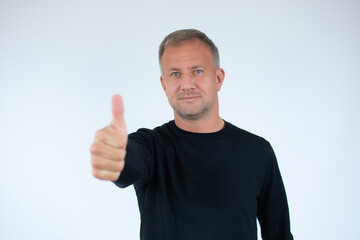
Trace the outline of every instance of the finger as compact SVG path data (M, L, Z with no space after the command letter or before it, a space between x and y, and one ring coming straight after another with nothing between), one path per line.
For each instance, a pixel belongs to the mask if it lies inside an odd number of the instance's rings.
M113 172L105 170L104 170L93 168L92 171L93 176L96 178L103 180L116 181L120 176L121 172Z
M92 156L91 159L91 164L93 168L100 170L104 170L112 172L120 172L122 171L124 167L125 161L115 161L108 159L103 158L96 156Z
M94 143L104 143L108 145L116 148L120 148L125 149L127 144L127 134L123 135L123 134L118 132L116 128L112 126L109 126L97 131L95 135L95 139Z
M95 143L91 146L90 150L91 154L95 156L99 156L103 158L109 159L115 161L121 161L125 159L126 151L125 149L111 147L102 143Z
M111 124L112 125L122 131L126 133L126 126L124 116L124 107L122 97L119 95L117 94L112 97L112 114L113 118Z

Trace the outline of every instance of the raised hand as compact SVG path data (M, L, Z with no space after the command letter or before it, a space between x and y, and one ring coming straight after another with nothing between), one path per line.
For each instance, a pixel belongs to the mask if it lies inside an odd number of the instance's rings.
M127 134L125 121L124 118L124 108L122 98L120 95L114 95L112 98L112 112L113 118L110 125L96 132L95 137L94 143L92 144L90 149L91 155L92 172L93 176L99 179L104 180L116 181L119 177L124 167L125 162L126 148L128 136Z

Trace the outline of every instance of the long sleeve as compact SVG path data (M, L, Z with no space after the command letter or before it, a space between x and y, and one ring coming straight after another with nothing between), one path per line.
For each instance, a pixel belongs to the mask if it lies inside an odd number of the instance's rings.
M153 156L151 150L151 137L150 132L144 129L140 129L138 132L130 134L126 150L125 165L123 171L122 171L118 180L114 182L118 187L124 188L130 185L134 184L140 186L146 183L147 180L151 177L153 169Z
M276 158L276 157L269 143L268 144L269 150L265 157L267 167L265 175L265 179L264 183L259 200L258 205L258 217L261 228L262 239L267 240L293 240L293 237L290 231L290 223L288 205L285 190Z
M133 184L137 195L141 221L140 238L144 240L173 239L185 240L206 239L210 240L229 239L256 240L257 236L256 218L258 218L261 226L263 240L293 240L290 230L289 212L284 188L275 155L269 143L262 138L232 125L228 122L220 132L202 134L198 133L187 132L179 128L172 121L153 130L141 129L129 135L124 169L115 184L122 188Z

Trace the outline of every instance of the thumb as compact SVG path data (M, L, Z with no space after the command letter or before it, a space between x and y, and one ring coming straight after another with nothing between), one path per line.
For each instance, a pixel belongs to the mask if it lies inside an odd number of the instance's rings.
M112 114L113 118L111 124L111 125L122 130L125 130L126 132L126 126L124 116L124 107L122 97L119 95L117 94L112 97Z

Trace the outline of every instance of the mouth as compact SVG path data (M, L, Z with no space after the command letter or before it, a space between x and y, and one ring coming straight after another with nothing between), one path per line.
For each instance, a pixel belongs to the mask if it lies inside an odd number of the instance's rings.
M180 97L179 100L189 101L198 99L199 98L201 97L199 96L183 96L185 97Z

